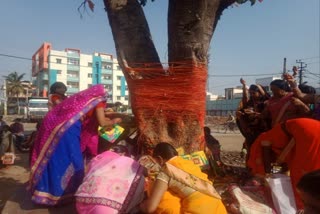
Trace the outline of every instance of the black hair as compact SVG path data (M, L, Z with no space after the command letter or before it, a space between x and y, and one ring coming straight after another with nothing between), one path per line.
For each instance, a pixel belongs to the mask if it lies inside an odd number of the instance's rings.
M204 129L204 133L207 134L211 134L211 129L209 127L205 126Z
M5 130L5 129L11 132L11 127L8 125L4 125L2 129Z
M111 147L111 150L116 153L120 154L124 153L125 156L130 156L129 153L128 148L126 146L122 145L115 145Z
M259 89L257 85L252 84L251 86L250 84L249 90L256 92L259 92Z
M290 92L291 90L288 84L285 80L279 79L275 79L277 80L273 80L270 84L271 85L278 87L278 88L283 90L287 92Z
M315 88L311 86L304 84L300 84L298 87L301 91L302 92L306 94L315 94L316 92Z
M53 83L50 87L50 89L49 93L52 94L56 93L56 89L59 88L65 88L66 91L67 89L67 88L65 84L61 82L57 82Z
M164 160L168 160L172 158L173 157L178 155L178 153L174 147L170 144L165 142L161 142L156 145L153 151L153 157L161 156Z
M310 195L311 195L318 200L320 200L320 169L317 170L313 171L312 171L303 175L300 179L297 185L297 188Z

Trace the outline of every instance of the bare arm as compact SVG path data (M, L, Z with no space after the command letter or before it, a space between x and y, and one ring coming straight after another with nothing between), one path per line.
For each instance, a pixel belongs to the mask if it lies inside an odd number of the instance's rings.
M97 108L96 109L96 117L99 125L103 127L112 128L115 123L119 123L121 122L121 118L117 118L111 119L107 117L105 117L104 107L103 109L103 107L99 107Z
M311 111L309 107L303 102L299 99L294 97L292 99L292 103L297 107L297 111L298 115L304 116L307 115L311 115Z
M295 80L291 75L287 74L284 76L290 86L295 97L299 98L302 102L309 104L313 104L314 102L314 94L306 94L304 93L299 89L297 84Z
M248 91L246 87L246 83L245 80L244 81L241 77L240 82L241 83L243 87L242 86L243 92L242 102L243 108L245 108L247 107L247 103L249 99Z
M164 194L167 190L168 188L168 184L165 182L161 180L157 179L155 182L151 192L151 194L149 198L141 203L140 206L141 211L145 213L151 213L155 212Z

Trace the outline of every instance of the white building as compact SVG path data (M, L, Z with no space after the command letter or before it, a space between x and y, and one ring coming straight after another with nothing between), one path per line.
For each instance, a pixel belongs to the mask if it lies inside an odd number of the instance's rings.
M36 85L38 89L36 93L37 96L45 97L48 96L48 90L53 83L59 81L65 83L68 88L67 93L69 95L76 93L89 87L96 84L103 84L109 95L108 98L108 102L120 102L124 105L128 105L129 96L125 79L121 69L116 60L111 54L100 53L96 52L92 54L84 54L78 49L67 48L63 51L53 50L50 43L44 43L35 53L32 58L32 74L34 81L34 85Z
M274 76L270 77L260 78L256 79L256 84L258 84L262 86L266 89L266 91L270 92L270 84L273 80L280 79L281 79L281 77L277 77Z

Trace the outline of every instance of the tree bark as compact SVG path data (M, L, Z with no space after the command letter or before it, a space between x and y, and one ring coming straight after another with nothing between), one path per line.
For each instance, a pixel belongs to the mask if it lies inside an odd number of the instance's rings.
M169 142L176 147L183 147L187 153L203 149L203 130L205 109L208 51L211 39L218 20L223 10L235 0L169 0L168 23L168 41L169 67L162 66L151 37L149 28L141 6L137 0L104 0L105 8L108 14L109 21L112 31L117 53L117 58L126 78L129 90L133 112L138 122L139 130L141 134L140 140L145 144L152 146L160 142ZM184 86L190 86L186 91ZM181 97L184 101L179 104Z

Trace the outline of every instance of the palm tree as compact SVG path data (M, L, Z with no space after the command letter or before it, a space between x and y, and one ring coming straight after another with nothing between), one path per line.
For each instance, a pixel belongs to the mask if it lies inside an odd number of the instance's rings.
M24 73L20 75L15 71L6 76L2 76L5 78L6 82L7 94L10 95L15 95L17 100L18 112L20 112L19 98L19 94L24 93L24 88L22 84L22 80L25 74L26 73Z

